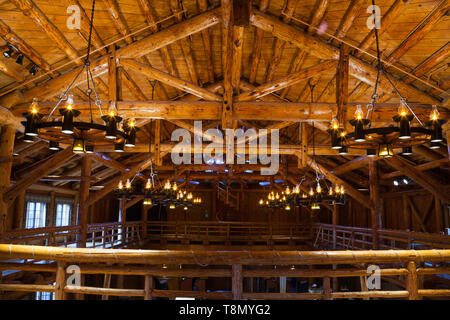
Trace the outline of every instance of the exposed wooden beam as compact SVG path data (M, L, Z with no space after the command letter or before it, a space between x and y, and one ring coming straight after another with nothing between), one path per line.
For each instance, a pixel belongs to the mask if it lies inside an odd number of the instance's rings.
M433 179L417 169L400 156L395 155L386 162L386 163L397 170L401 172L407 176L427 190L437 197L445 203L450 203L450 196L439 187L440 184L433 180Z
M187 38L180 39L180 45L182 49L187 68L191 78L192 83L199 85L199 80L195 66L195 62L190 40L188 36ZM172 13L175 14L175 21L179 22L183 21L182 9L178 0L170 0L169 2Z
M264 34L264 30L260 29L261 28L256 28L251 59L250 71L249 76L249 82L251 83L255 83L256 77L257 72L261 55L262 43ZM261 0L259 4L259 10L264 13L267 9L269 4L269 0Z
M414 166L415 169L422 171L430 170L431 169L436 168L447 165L448 164L450 160L448 158L445 158L441 159L432 161L422 164ZM403 175L403 172L399 171L393 171L395 172L385 173L383 174L379 177L383 180L391 179Z
M338 49L331 45L325 43L315 37L311 36L292 26L287 25L275 18L253 9L251 16L251 23L257 27L272 33L275 36L286 41L290 41L293 45L297 46L321 59L338 59L339 55ZM359 59L350 55L349 60L350 74L360 80L372 85L375 83L377 71L374 67ZM399 90L401 90L410 101L417 99L425 103L435 104L439 102L427 94L410 85L407 84L391 76L391 79ZM392 92L392 88L388 80L382 77L379 83L381 89L388 92Z
M89 210L89 206L88 202L89 194L90 180L88 179L91 175L92 161L91 157L89 155L85 155L81 161L81 177L83 177L80 183L79 192L79 197L78 218L77 224L80 225L80 247L84 248L86 247L87 233L87 227Z
M39 179L48 174L62 165L68 160L74 156L71 148L67 148L52 155L22 178L13 185L8 190L4 195L4 199L9 202L13 201L22 191L27 189L30 186L40 180Z
M335 103L282 102L271 101L235 101L233 115L233 120L259 120L282 121L308 121L329 122L332 112L337 109ZM215 101L117 101L117 107L124 118L150 118L194 120L221 120L221 102ZM378 104L374 111L373 123L392 122L392 117L398 113L398 104ZM419 119L427 119L431 110L431 106L420 104L410 103ZM90 109L87 103L77 102L77 109L82 113L77 119L90 119ZM20 118L22 113L29 109L29 104L23 104L13 108L12 113ZM44 101L39 104L41 112L49 112L54 106L54 102ZM347 108L346 119L352 118L357 105L362 103L349 103ZM440 118L450 120L450 110L439 106ZM92 110L94 118L100 116L99 110ZM433 160L441 158L439 154L431 153L435 156ZM416 148L419 154L423 148ZM424 148L430 153L430 149Z
M380 217L381 213L380 200L380 195L379 172L377 162L372 159L369 162L369 180L370 200L372 204L371 208L371 217L372 239L373 243L372 245L372 249L377 250L379 249L378 236L378 230L380 227Z
M274 51L268 67L266 78L266 82L272 81L276 70L278 66L281 61L283 50L285 46L286 42L280 39L276 39L275 42ZM281 20L285 23L289 23L293 15L298 2L298 0L286 0L287 2L284 11L285 12Z
M117 58L141 57L153 51L157 50L189 35L199 32L216 24L219 23L218 9L214 9L172 26L144 38L131 44L118 49L116 53ZM10 107L21 102L31 102L35 97L44 98L52 97L62 91L81 69L76 68L38 87L21 92L17 91L12 92L0 98L0 106ZM107 64L108 56L103 56L90 62L94 77L104 74L107 70ZM86 79L81 79L75 84L83 83Z
M208 29L206 29L201 31L202 38L205 51L205 54L207 58L207 62L206 65L208 72L209 78L209 82L214 83L215 81L215 77L213 60L211 42L210 34ZM197 0L197 3L200 11L203 12L207 11L208 7L208 1L206 0Z
M37 6L32 0L12 0L11 2L15 4L23 13L25 16L29 16L34 22L37 25L42 28L45 34L47 34L51 40L55 42L61 50L63 50L68 57L73 60L78 59L78 53L76 50L64 36L61 31L56 28L55 26ZM82 60L75 60L79 62L76 64L82 64Z
M342 44L340 48L340 52L339 61L337 69L336 80L336 88L337 120L341 128L346 128L346 120L345 118L348 101L348 93L349 83L348 85L349 77L349 50L348 45Z
M282 89L293 85L303 80L308 79L320 73L327 71L336 66L336 60L329 60L319 64L302 70L293 74L285 76L281 78L271 82L262 85L255 88L254 90L240 94L236 99L238 101L244 101L255 100L260 98L272 92L277 91Z
M196 85L175 77L169 74L154 68L136 61L132 59L120 59L119 64L125 67L141 73L158 80L169 85L182 90L189 93L197 96L206 100L218 101L222 100L220 96L209 91L203 88Z
M315 27L316 28L319 24L325 15L326 10L328 6L328 0L316 0L316 3L314 8L312 12L312 15L310 21L310 26L308 26L307 32L310 34L314 34L316 31Z
M350 28L353 24L354 20L358 17L363 6L363 4L368 0L351 0L347 9L335 33L335 36L340 39L343 39L346 35Z
M0 163L0 228L0 241L4 242L3 241L6 228L7 224L8 206L9 198L7 197L5 192L7 191L10 185L10 177L11 175L12 161ZM0 157L12 157L14 146L15 130L13 126L7 125L9 126L2 126L0 129Z
M7 42L11 44L21 52L28 56L32 61L42 69L47 72L51 71L50 65L44 60L40 54L13 31L11 29L4 21L0 20L0 36ZM59 74L55 72L51 72L50 76L56 76Z
M232 73L233 61L233 26L232 22L233 16L233 0L221 0L222 16L222 58L223 82L224 90L222 108L222 128L233 128L233 122L231 118L233 111L233 86L232 81L233 77Z

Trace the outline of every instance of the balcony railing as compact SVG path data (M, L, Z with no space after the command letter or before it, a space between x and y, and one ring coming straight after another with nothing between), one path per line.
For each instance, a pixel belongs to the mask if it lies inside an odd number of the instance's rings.
M230 250L218 251L204 250L192 251L109 249L94 249L32 246L0 244L0 270L17 270L52 273L54 278L50 282L56 285L5 283L0 284L0 291L45 292L54 292L57 300L77 297L69 294L80 294L110 296L125 296L142 298L147 300L159 297L187 297L203 299L353 299L383 298L420 299L426 297L450 297L450 290L442 289L424 288L421 279L426 276L449 273L450 250L327 251L263 251L234 251ZM322 278L322 288L314 292L289 293L283 292L275 293L243 291L244 278L279 277ZM233 292L208 292L155 289L154 280L158 277L216 277L231 278ZM131 289L75 285L68 280L67 266L78 265L80 274L117 275L129 275L142 276L142 287ZM362 280L375 275L385 279L392 279L403 283L406 289L394 290L380 287L376 290L361 284L361 291L340 291L338 287L333 288L331 279L338 278L356 277ZM375 274L362 266L367 264L381 266ZM30 259L31 263L15 263L19 259Z
M351 250L365 250L373 248L373 238L374 234L372 229L364 228L340 226L335 226L328 224L315 224L313 228L315 236L314 243L316 247L321 244L328 248L344 249ZM450 249L450 236L436 234L416 232L408 232L397 230L378 229L376 232L378 239L378 248L381 249L446 249Z

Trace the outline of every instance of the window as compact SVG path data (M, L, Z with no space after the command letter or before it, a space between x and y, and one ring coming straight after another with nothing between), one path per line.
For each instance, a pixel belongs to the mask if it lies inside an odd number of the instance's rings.
M27 201L26 221L26 225L25 228L36 228L45 227L46 222L46 218L47 204L44 202Z
M55 300L55 293L53 292L36 292L35 300ZM57 283L53 283L54 286Z
M71 218L72 206L68 204L64 203L58 203L56 209L56 215L55 226L59 227L60 226L67 226L70 224Z

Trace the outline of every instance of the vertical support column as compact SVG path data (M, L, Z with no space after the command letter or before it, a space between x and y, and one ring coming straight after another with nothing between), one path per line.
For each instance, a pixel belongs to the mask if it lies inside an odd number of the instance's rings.
M371 222L373 242L373 249L376 250L378 249L378 233L377 231L379 227L380 209L380 197L379 184L378 169L377 164L373 159L369 163L369 182L370 190L371 210Z
M55 212L55 193L53 190L50 194L51 197L49 207L49 225L47 226L54 226L54 222L55 218L54 216Z
M435 231L440 234L442 231L442 209L441 202L439 198L435 196L434 198L435 204Z
M407 289L409 293L408 299L411 300L417 300L419 299L418 290L418 281L416 265L417 264L413 261L409 261L407 267L408 271L407 282Z
M147 231L148 213L148 208L146 205L142 204L141 215L141 220L143 224L142 226L143 228L143 238L145 239L147 236Z
M88 155L84 155L84 156L81 162L81 179L79 191L79 202L78 219L78 223L80 226L80 240L79 247L84 248L86 247L87 237L87 225L89 208L88 203L90 182L90 178L92 163L92 158Z
M3 242L7 226L7 219L8 203L4 201L3 196L6 191L10 186L10 179L12 163L12 157L14 145L15 129L11 126L1 126L0 141L0 157L11 160L0 163L0 242Z
M348 89L349 67L349 49L347 45L343 44L340 47L340 53L337 71L336 78L336 92L337 114L337 119L340 127L345 129L345 116L348 100Z
M150 275L146 275L145 278L145 286L144 291L145 293L144 300L152 300L153 282L153 277Z
M160 150L161 132L161 121L162 120L159 119L155 120L155 133L154 131L155 139L155 154L154 152L155 163L157 166L161 166L162 164L161 154Z
M112 275L110 274L105 274L104 277L104 283L103 287L106 288L110 288L111 284L111 279ZM108 300L109 298L109 296L107 295L102 295L102 300Z
M66 282L66 270L65 266L66 266L65 262L59 261L57 263L56 279L55 292L55 300L65 300L65 295L64 290Z
M15 205L14 222L13 228L16 229L22 228L23 224L24 209L25 201L25 191L22 191L16 199L15 201Z
M331 295L330 278L328 277L324 277L323 280L323 296L324 300L329 300L331 299Z
M222 125L223 129L233 127L232 114L233 93L232 78L233 56L233 26L232 22L233 18L233 0L221 0L222 14L222 64L224 77L223 82L224 86L224 90L222 106Z
M286 283L287 278L285 277L280 277L280 293L286 293L286 289L287 289L286 287L287 283Z
M240 264L233 264L232 267L232 290L233 300L241 300L242 298L242 284L243 280L242 275L242 265Z
M333 240L333 249L336 249L336 226L338 223L338 219L339 209L337 205L335 204L333 205L332 220Z
M307 125L305 122L301 122L303 123L300 123L301 146L301 155L300 160L299 158L301 168L303 168L307 167L308 163L307 162L308 142L308 138Z

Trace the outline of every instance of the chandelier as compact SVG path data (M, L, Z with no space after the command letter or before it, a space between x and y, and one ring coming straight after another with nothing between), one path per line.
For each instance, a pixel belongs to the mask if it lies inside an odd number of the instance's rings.
M196 206L202 203L202 199L199 197L194 197L192 193L179 188L178 187L175 181L172 185L168 180L162 188L155 188L150 177L145 185L138 182L134 184L128 178L126 181L125 186L121 180L115 190L116 197L120 199L124 197L129 199L133 196L144 196L143 204L149 206L169 206L169 209L174 209L177 207L183 207L186 211L189 207Z
M114 150L117 152L123 152L125 147L135 147L136 133L139 129L135 125L134 119L126 119L122 124L122 130L119 126L123 119L118 116L114 101L112 102L107 114L105 116L102 111L102 102L97 93L90 66L90 54L95 4L95 0L93 2L89 37L86 57L83 65L80 71L61 96L55 106L47 116L39 112L37 99L34 98L29 112L23 114L27 121L21 123L25 126L24 141L32 143L37 136L44 140L49 141L49 150L60 150L60 144L72 144L72 151L75 153L93 153L95 146L114 144ZM90 122L76 121L81 112L75 109L75 105L73 95L69 93L83 72L86 71L87 89L84 93L88 98L90 114L91 117ZM104 124L94 123L92 112L92 102L94 102L99 111ZM54 115L57 108L65 102L65 107L59 109L59 115ZM95 97L95 102L92 98L93 93Z
M335 117L332 119L330 128L328 131L331 137L331 145L332 149L339 150L339 154L344 155L348 153L348 148L362 149L366 149L366 155L370 157L377 156L383 158L387 158L394 155L394 148L401 148L401 155L411 155L413 146L421 145L429 141L431 149L440 148L440 142L443 141L442 130L442 126L446 121L439 119L439 113L436 106L432 106L429 120L424 123L420 120L408 104L406 100L397 89L386 72L383 69L380 52L378 30L374 28L377 47L377 76L371 100L367 106L367 112L365 118L361 105L357 105L354 118L348 122L353 127L354 131L350 133L346 133L344 128L342 128ZM372 120L374 112L375 103L378 98L377 91L380 73L386 78L393 89L400 98L398 114L393 117L393 121L397 123L397 126L390 126L371 128ZM420 126L410 126L415 117Z
M308 187L302 183L307 182L307 177L308 171L305 172L303 177L299 184L295 186L292 191L288 185L284 191L278 192L272 190L268 195L266 200L262 199L259 200L259 206L267 208L283 209L290 211L293 206L302 206L309 207L313 210L317 210L320 209L320 204L326 202L331 205L344 205L346 200L345 190L343 185L334 185L323 178L325 175L320 169L316 162L315 153L315 128L313 122L313 156L308 167L310 168L314 168L315 174L315 187L310 186L308 192Z

